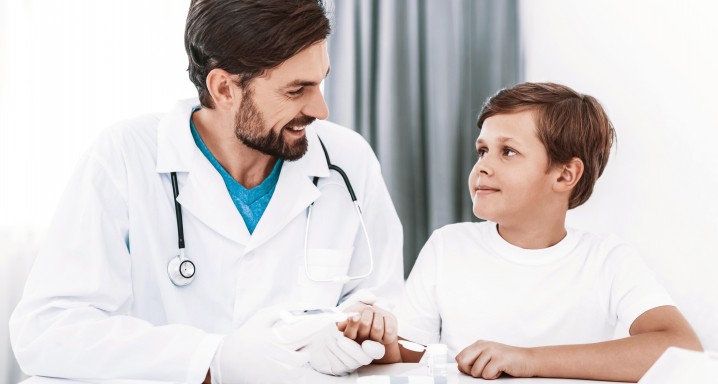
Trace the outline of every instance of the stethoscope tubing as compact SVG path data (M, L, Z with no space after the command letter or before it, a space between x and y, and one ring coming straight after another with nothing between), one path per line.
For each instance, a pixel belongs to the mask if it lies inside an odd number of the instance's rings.
M309 236L309 230L311 218L311 213L314 202L311 203L307 211L307 223L305 228L304 251L304 260L305 274L310 281L317 282L338 282L345 283L352 280L362 279L368 277L373 271L374 261L372 248L368 233L363 218L361 207L357 199L350 181L344 170L340 167L332 163L322 139L318 137L320 143L323 150L328 168L335 171L340 174L349 193L359 220L367 245L369 256L369 267L366 273L354 276L345 275L329 279L322 279L312 276L309 270L308 252ZM314 185L318 186L319 177L315 176L313 180Z
M171 172L171 180L173 191L176 219L178 235L178 245L180 250L183 250L185 247L184 241L183 226L182 214L181 210L181 206L177 199L179 194L178 187L178 183L177 179L176 172Z
M369 268L365 273L355 276L344 275L329 279L322 279L312 276L309 270L308 254L309 232L311 213L314 202L310 204L307 210L307 223L305 228L304 249L304 262L305 272L308 279L314 282L340 282L344 283L351 280L361 279L367 277L373 272L374 262L373 253L368 233L363 218L361 207L357 199L350 181L344 170L340 167L331 163L328 153L324 144L320 138L318 138L325 156L326 162L329 169L337 172L342 178L353 203L366 241L369 255ZM171 282L177 286L183 286L189 284L192 280L195 274L195 264L185 256L185 246L181 205L178 200L179 190L176 172L171 172L171 182L173 191L178 237L179 255L169 261L168 268L168 272ZM192 265L191 276L184 276L181 269L181 265L186 262ZM319 176L314 176L313 181L314 185L318 186ZM177 265L178 271L174 270L173 263ZM176 277L178 273L181 277Z

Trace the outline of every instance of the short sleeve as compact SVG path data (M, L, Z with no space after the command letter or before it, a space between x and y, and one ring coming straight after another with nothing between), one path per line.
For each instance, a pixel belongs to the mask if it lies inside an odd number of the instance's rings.
M665 288L658 282L654 273L642 260L637 250L625 244L621 244L611 249L607 262L606 275L604 275L608 280L607 284L610 288L609 295L609 313L612 323L617 322L629 329L637 317L649 310L660 306L675 305Z
M437 263L439 259L440 247L440 236L435 232L423 247L407 280L401 302L396 312L398 324L398 335L405 339L425 345L431 343L436 343L440 341L441 321L437 292Z

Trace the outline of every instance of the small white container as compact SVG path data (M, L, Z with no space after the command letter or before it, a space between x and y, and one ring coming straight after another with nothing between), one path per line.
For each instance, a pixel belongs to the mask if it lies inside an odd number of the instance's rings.
M429 375L435 378L435 382L439 382L443 380L436 381L437 378L444 378L443 382L445 382L447 375L447 369L448 349L445 344L428 344L426 348L427 360L429 371Z

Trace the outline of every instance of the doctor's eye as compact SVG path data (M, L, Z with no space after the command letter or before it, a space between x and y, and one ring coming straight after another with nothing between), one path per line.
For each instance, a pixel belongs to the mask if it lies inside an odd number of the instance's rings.
M294 89L287 92L290 96L294 97L302 95L304 92L304 87L301 87Z

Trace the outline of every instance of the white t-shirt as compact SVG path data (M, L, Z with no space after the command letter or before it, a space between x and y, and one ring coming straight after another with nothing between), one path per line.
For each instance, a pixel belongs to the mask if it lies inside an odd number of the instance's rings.
M618 323L628 329L635 319L647 310L664 305L673 305L673 301L641 259L635 249L611 236L600 236L567 228L567 236L557 244L549 248L534 250L522 249L507 242L499 235L495 222L452 224L435 231L422 250L407 281L403 300L397 311L399 337L423 344L442 342L447 345L452 358L467 346L478 340L487 340L521 347L591 343L612 339Z

